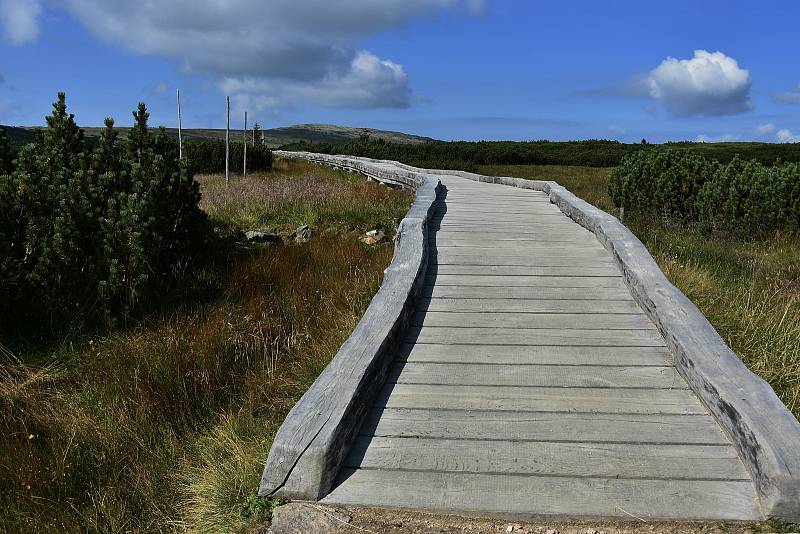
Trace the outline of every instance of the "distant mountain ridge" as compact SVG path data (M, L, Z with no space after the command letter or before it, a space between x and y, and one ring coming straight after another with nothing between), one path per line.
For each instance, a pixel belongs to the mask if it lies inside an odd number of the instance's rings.
M355 139L363 135L368 135L373 139L383 139L387 141L396 143L417 144L434 141L432 138L408 134L400 132L325 124L301 124L286 127L282 127L264 130L264 134L267 144L272 147L276 147L300 141L333 143L344 142ZM185 140L195 141L208 140L225 140L225 129L184 129L182 133ZM35 130L41 127L23 126L0 126L5 129L14 145L30 142L34 139ZM102 128L97 127L82 127L87 137L98 137ZM233 141L241 141L243 134L242 130L231 129L231 137ZM118 127L120 137L125 138L129 129L128 127ZM177 138L177 128L167 128L167 132Z

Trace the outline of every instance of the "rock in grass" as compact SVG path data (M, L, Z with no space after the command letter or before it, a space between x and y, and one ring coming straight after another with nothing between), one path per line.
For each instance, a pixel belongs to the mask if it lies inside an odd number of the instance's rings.
M368 245L374 245L379 243L383 241L385 237L385 233L380 230L376 229L366 233L364 236L360 238L361 242L362 242Z
M265 244L269 245L283 242L280 236L276 234L267 232L260 230L255 230L246 232L245 236L248 241L255 243Z
M351 516L343 511L315 504L299 503L290 503L275 509L272 516L272 522L267 534L294 534L304 532L323 534L337 532L342 525L350 522Z
M307 225L303 225L295 230L294 235L293 233L295 242L300 243L304 243L308 241L312 237L312 232L311 228Z

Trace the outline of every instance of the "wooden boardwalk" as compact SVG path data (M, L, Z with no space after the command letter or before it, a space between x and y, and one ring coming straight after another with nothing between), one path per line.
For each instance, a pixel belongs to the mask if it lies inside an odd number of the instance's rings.
M390 371L390 375L345 463L336 486L322 502L523 517L542 515L700 519L760 519L753 482L729 441L672 364L672 357L661 336L631 296L612 257L589 232L563 215L544 193L472 181L454 176L441 176L446 189L430 228L430 265L423 296L406 339Z

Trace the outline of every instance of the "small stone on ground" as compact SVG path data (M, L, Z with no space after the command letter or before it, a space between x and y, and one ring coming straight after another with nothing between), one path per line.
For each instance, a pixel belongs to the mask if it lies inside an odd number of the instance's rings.
M309 503L291 503L278 507L273 513L272 522L267 534L283 534L312 533L325 534L341 532L340 528L347 525L352 517L346 512L338 509Z
M310 227L306 225L303 225L295 230L294 235L295 242L300 243L304 243L311 239L312 231Z
M383 241L385 237L385 233L380 230L376 229L366 233L360 240L364 243L368 245L374 245L379 243Z
M274 233L268 232L261 230L255 230L246 232L245 236L248 241L257 243L266 244L274 244L281 243L282 241L281 237Z

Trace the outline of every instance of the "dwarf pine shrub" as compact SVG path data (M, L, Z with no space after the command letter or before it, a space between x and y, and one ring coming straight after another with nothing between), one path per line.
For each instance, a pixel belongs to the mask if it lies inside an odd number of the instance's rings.
M163 131L153 137L147 125L149 116L143 103L134 114L135 124L125 145L118 141L113 120L108 118L97 146L89 151L72 114L68 114L64 94L59 94L42 136L20 149L12 172L0 178L0 328L11 328L22 323L42 323L43 330L77 326L83 323L111 321L124 317L169 285L192 258L192 254L205 237L205 217L199 206L199 187L178 157L176 148Z
M696 154L671 150L645 150L625 157L620 166L612 172L609 183L609 193L616 206L623 207L631 213L663 215L684 222L699 222L704 229L735 234L760 235L777 230L800 231L800 165L793 163L766 166L755 160L746 161L736 157L727 164L720 164Z
M622 207L631 212L655 214L686 221L696 220L698 215L696 205L697 195L704 184L716 171L718 164L691 152L668 150L647 149L639 151L625 157L620 165L612 171L609 182L609 193L616 206Z
M0 127L0 175L9 174L13 169L13 161L15 158L15 152L10 142L4 127Z
M225 171L225 141L202 141L198 142L184 142L184 155L190 170L193 174L219 173ZM269 170L272 166L272 152L264 145L258 143L254 146L248 143L247 156L247 171ZM230 142L230 172L241 173L243 169L243 155L244 145L240 142Z

